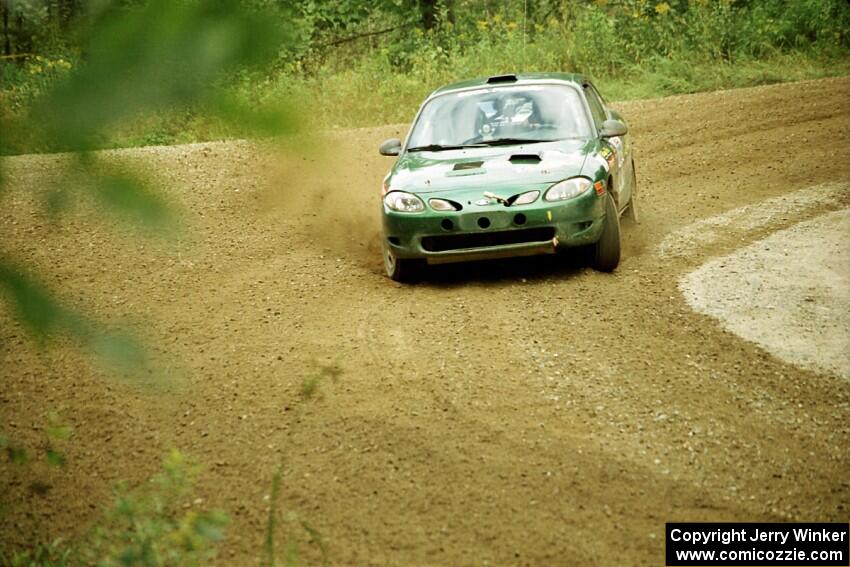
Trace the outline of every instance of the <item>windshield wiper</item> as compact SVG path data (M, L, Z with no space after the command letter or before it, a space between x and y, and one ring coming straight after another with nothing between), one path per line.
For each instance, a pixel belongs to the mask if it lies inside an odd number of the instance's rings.
M498 138L496 139L482 142L483 145L492 146L529 144L561 141L558 139L535 139L513 138Z
M408 152L425 151L440 151L461 149L475 147L485 147L487 144L478 143L474 144L450 145L432 144L412 147L407 149Z

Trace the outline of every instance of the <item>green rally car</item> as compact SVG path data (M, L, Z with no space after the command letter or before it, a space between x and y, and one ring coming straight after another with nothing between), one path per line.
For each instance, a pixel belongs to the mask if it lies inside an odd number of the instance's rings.
M614 271L620 260L620 215L636 218L635 200L636 178L626 120L608 106L590 81L582 75L555 73L498 76L450 85L434 91L421 106L406 140L390 139L381 144L380 154L399 157L383 182L383 255L387 275L398 282L412 279L425 264L545 254L578 247L592 247L593 267L603 271Z

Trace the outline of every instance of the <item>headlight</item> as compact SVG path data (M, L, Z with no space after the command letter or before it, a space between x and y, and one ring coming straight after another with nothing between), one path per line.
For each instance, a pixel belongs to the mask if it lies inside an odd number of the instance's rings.
M451 202L441 199L435 198L429 199L429 204L434 210L439 211L454 211L458 209Z
M576 177L557 183L548 189L544 197L546 201L558 201L572 199L586 192L592 185L589 179L582 177Z
M531 203L535 201L539 196L540 192L536 190L532 190L521 194L512 202L512 205L522 205Z
M384 201L387 206L394 211L411 213L424 211L425 206L421 199L415 195L401 191L391 191L385 196Z

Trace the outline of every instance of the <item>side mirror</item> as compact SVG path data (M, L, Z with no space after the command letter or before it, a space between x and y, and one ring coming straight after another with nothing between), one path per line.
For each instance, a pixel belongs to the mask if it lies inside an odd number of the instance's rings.
M608 138L622 136L628 133L628 127L622 121L610 119L603 122L600 132L600 136L603 138Z
M380 154L386 156L396 156L400 154L401 148L401 141L397 138L392 138L385 141L380 145L379 150Z

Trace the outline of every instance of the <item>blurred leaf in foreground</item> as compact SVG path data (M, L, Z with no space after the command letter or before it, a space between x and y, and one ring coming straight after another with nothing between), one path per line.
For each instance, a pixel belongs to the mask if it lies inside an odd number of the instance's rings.
M99 159L90 154L82 154L76 164L78 171L69 179L72 187L80 187L93 196L106 211L115 215L121 220L130 222L138 227L148 229L154 235L162 237L169 235L179 230L178 214L175 207L145 174L137 168L130 168L115 160Z
M10 446L6 448L7 454L11 462L17 465L25 465L28 461L28 456L24 448Z
M45 428L45 432L49 440L64 440L69 438L73 432L73 428L69 425L62 423L57 413L51 412L48 417L48 426Z
M184 112L200 111L233 126L242 135L276 136L293 129L294 116L286 105L264 105L225 94L228 82L238 73L262 73L290 41L284 4L269 12L259 3L248 3L237 0L152 0L136 5L114 2L88 2L88 24L81 31L82 61L53 85L35 104L23 120L4 120L0 126L1 148L34 147L79 153L55 191L47 192L47 209L57 215L67 208L76 188L89 192L106 210L164 237L180 226L175 209L142 175L120 165L114 156L95 159L90 151L111 145L110 137L125 124L153 116L169 117ZM11 304L15 316L41 344L58 332L73 335L90 351L121 370L144 370L145 353L138 342L128 333L105 331L83 316L67 309L21 267L5 258L0 245L0 288ZM9 179L0 176L0 196Z
M17 266L7 260L0 258L0 288L11 304L18 320L35 338L42 345L59 333L67 333L75 337L91 352L110 365L113 369L131 373L140 373L148 367L145 353L140 343L131 335L125 332L113 330L105 330L89 321L84 317L65 308L43 286Z
M237 70L261 66L271 62L288 39L278 15L251 8L236 0L193 1L153 0L140 7L127 10L111 6L94 19L84 51L85 63L38 103L33 116L53 142L64 149L83 150L98 147L106 130L120 121L134 119L146 113L169 112L192 108L209 100L229 74Z
M52 448L48 447L45 451L46 460L50 466L57 468L63 467L65 463L65 459L64 455L60 452Z
M13 306L16 317L36 338L43 342L49 335L62 327L70 327L70 316L48 292L35 282L21 270L10 262L0 258L0 286Z
M108 172L94 177L93 191L105 205L119 213L127 215L144 224L151 225L168 224L171 212L167 205L156 195L137 177L127 173Z

